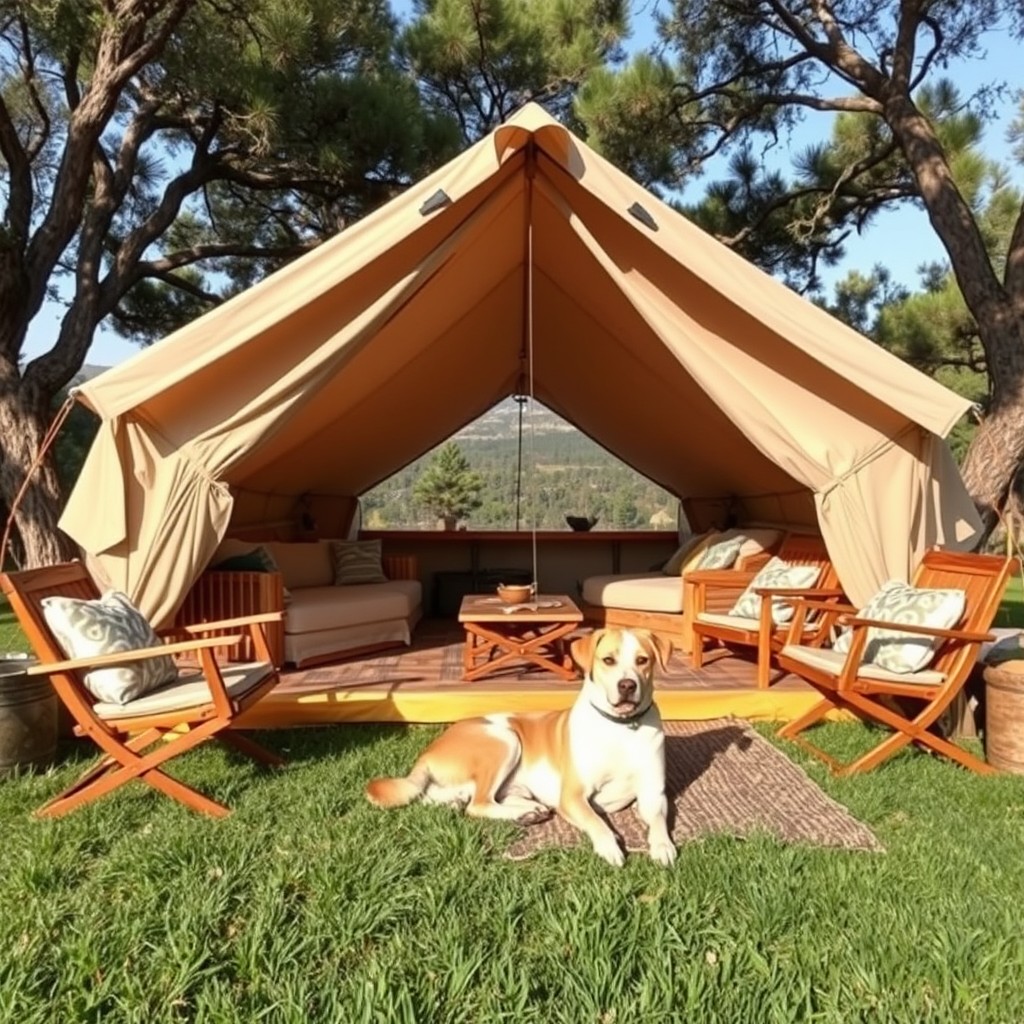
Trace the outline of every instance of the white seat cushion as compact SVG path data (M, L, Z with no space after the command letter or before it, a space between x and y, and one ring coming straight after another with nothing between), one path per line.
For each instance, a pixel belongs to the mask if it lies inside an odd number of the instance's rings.
M846 654L832 649L811 647L796 645L786 645L782 650L781 654L810 667L838 676L845 664ZM945 673L931 669L923 669L910 673L902 673L890 671L872 663L861 663L857 673L860 678L889 682L917 684L925 686L941 685L945 678Z
M681 613L683 608L683 585L679 576L666 576L660 572L655 574L622 574L587 577L582 583L582 597L585 602L595 606L672 613Z
M294 590L285 617L285 634L297 634L390 620L408 618L422 602L421 585L418 580L395 580L384 583L302 588Z
M183 674L176 680L124 704L105 702L96 703L92 708L100 718L117 719L163 713L168 711L183 710L204 705L212 701L212 694L203 674L198 671L190 671ZM241 699L273 671L272 666L264 662L226 664L220 667L228 694L234 700Z

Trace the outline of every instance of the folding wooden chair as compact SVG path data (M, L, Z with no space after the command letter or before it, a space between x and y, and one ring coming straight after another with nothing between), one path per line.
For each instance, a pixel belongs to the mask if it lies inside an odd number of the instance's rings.
M94 601L100 594L83 565L76 561L28 571L0 574L0 588L5 593L40 663L28 669L31 675L49 675L56 692L74 720L76 735L90 737L104 753L75 783L35 812L38 817L62 815L106 794L136 778L193 809L219 818L230 813L228 808L164 773L164 763L213 738L261 762L278 765L284 761L234 729L238 716L268 693L278 681L262 626L280 617L280 613L269 613L231 620L176 628L174 634L188 639L166 642L162 646L76 659L67 658L43 615L42 599L55 595ZM115 666L167 655L190 655L199 659L196 671L181 670L178 679L121 705L101 702L84 686L85 670L105 666ZM212 648L240 641L248 632L257 661L219 667ZM237 631L229 636L201 634L226 629Z
M772 617L772 603L768 595L792 597L800 596L836 603L844 596L822 538L814 535L793 533L785 537L777 554L786 564L817 566L820 571L816 583L811 588L759 590L762 599L758 618L733 615L728 610L757 574L757 570L737 570L698 571L687 574L686 579L693 617L692 665L699 670L704 663L707 646L718 643L726 653L739 647L741 653L757 653L757 687L768 688L775 656L789 636L788 624L776 625ZM824 616L805 617L802 643L817 646L827 636Z
M837 621L852 627L850 646L845 655L828 648L812 648L799 643L801 624L807 611L820 603L797 599L789 639L776 658L781 668L802 677L822 694L823 699L802 716L782 728L777 735L792 740L829 765L834 774L845 775L869 771L910 742L943 755L978 773L994 773L993 767L931 729L964 687L978 659L981 644L995 638L988 631L1001 602L1014 562L1002 556L934 551L926 553L911 582L918 588L956 588L966 592L966 606L959 625L952 629L888 622L843 615ZM885 725L894 730L876 746L850 763L842 764L804 738L802 733L834 709L847 709L865 721ZM914 672L897 674L872 663L861 663L871 625L936 638L939 642L931 664ZM833 620L842 609L825 607L824 617ZM908 704L919 709L912 717L902 709Z

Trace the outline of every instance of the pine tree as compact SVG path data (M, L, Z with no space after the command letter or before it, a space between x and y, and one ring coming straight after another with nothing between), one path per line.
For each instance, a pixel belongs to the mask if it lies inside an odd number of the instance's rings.
M458 520L465 518L481 505L482 477L471 469L468 461L456 442L448 441L435 455L415 485L413 491L414 500L432 514L443 520L446 529L454 529Z

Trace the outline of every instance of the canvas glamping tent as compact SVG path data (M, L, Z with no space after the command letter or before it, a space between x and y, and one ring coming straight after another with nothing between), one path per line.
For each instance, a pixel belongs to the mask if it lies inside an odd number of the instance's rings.
M155 619L172 613L230 525L293 514L298 495L358 496L529 381L536 398L682 500L691 523L701 525L737 502L746 518L797 523L818 522L843 583L854 600L863 600L887 575L903 576L925 545L968 543L979 524L943 438L969 404L857 334L728 250L600 157L532 103L459 157L343 233L180 331L82 386L77 394L103 421L60 526Z

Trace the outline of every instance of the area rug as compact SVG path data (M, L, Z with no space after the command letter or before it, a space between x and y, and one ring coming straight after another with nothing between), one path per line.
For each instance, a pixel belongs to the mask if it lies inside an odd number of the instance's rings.
M743 720L733 719L666 723L666 761L671 833L677 845L710 834L727 834L742 837L765 832L784 842L875 852L885 849L869 828L851 815L847 809L826 795L803 771ZM519 861L547 848L574 846L584 839L579 832L556 816L541 824L525 827L505 852L507 858ZM623 840L627 851L647 851L646 830L632 806L609 816L610 824Z

